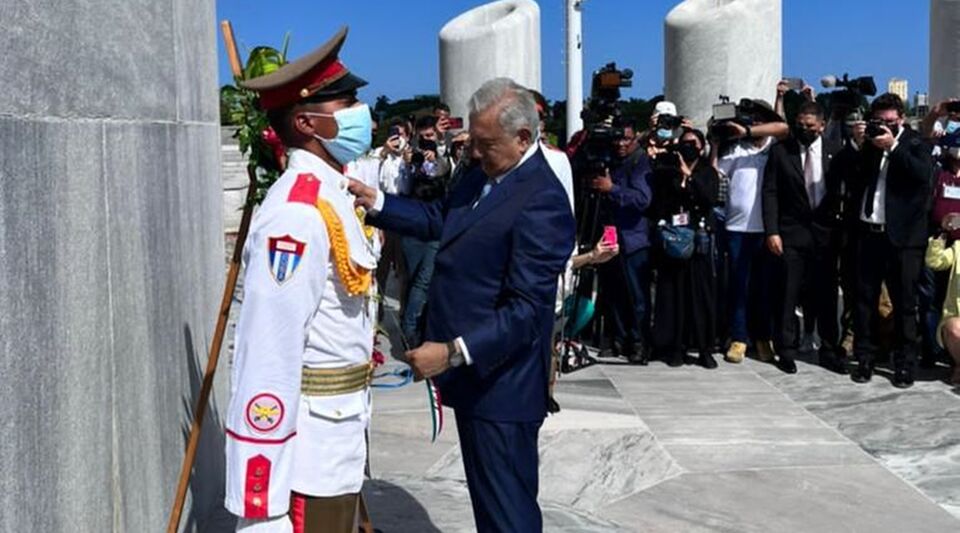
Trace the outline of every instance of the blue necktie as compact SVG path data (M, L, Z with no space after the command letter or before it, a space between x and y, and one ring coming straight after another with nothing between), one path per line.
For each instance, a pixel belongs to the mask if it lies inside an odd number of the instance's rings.
M488 179L481 191L478 198L473 205L473 208L476 208L479 204L490 192L496 183L493 179Z

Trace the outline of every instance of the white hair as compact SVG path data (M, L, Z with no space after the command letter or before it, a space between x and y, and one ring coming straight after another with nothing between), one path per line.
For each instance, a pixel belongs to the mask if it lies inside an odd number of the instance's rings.
M498 121L500 125L507 133L514 135L522 129L527 129L531 134L531 138L534 143L537 139L539 134L539 115L536 108L536 102L531 92L527 89L508 78L500 77L485 82L469 99L468 108L471 115L481 113L497 105L502 106L499 112Z

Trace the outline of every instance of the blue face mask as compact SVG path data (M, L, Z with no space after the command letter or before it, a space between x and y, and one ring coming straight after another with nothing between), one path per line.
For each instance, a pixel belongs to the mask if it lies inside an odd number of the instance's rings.
M954 121L948 121L945 127L945 131L947 135L951 135L960 131L960 122Z
M332 114L314 113L304 113L308 115L333 117L338 125L338 132L336 138L328 139L315 135L332 157L344 166L355 160L369 150L372 137L372 127L370 111L368 105L364 104L336 111Z
M674 130L670 129L659 129L656 131L657 137L661 140L669 140L673 139L674 135Z

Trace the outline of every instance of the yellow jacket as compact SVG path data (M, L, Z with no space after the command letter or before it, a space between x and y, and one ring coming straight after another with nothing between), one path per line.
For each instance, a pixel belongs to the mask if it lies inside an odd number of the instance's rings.
M940 238L930 238L927 247L925 260L928 267L936 271L951 270L946 296L944 301L940 323L938 327L937 341L942 345L942 341L939 332L947 318L960 317L960 260L960 240L956 241L948 248L944 239Z

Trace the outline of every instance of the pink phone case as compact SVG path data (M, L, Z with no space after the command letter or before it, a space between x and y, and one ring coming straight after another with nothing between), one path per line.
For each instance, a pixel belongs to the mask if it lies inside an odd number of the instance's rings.
M617 244L617 234L615 226L604 226L604 228L602 240L609 245L613 246Z

